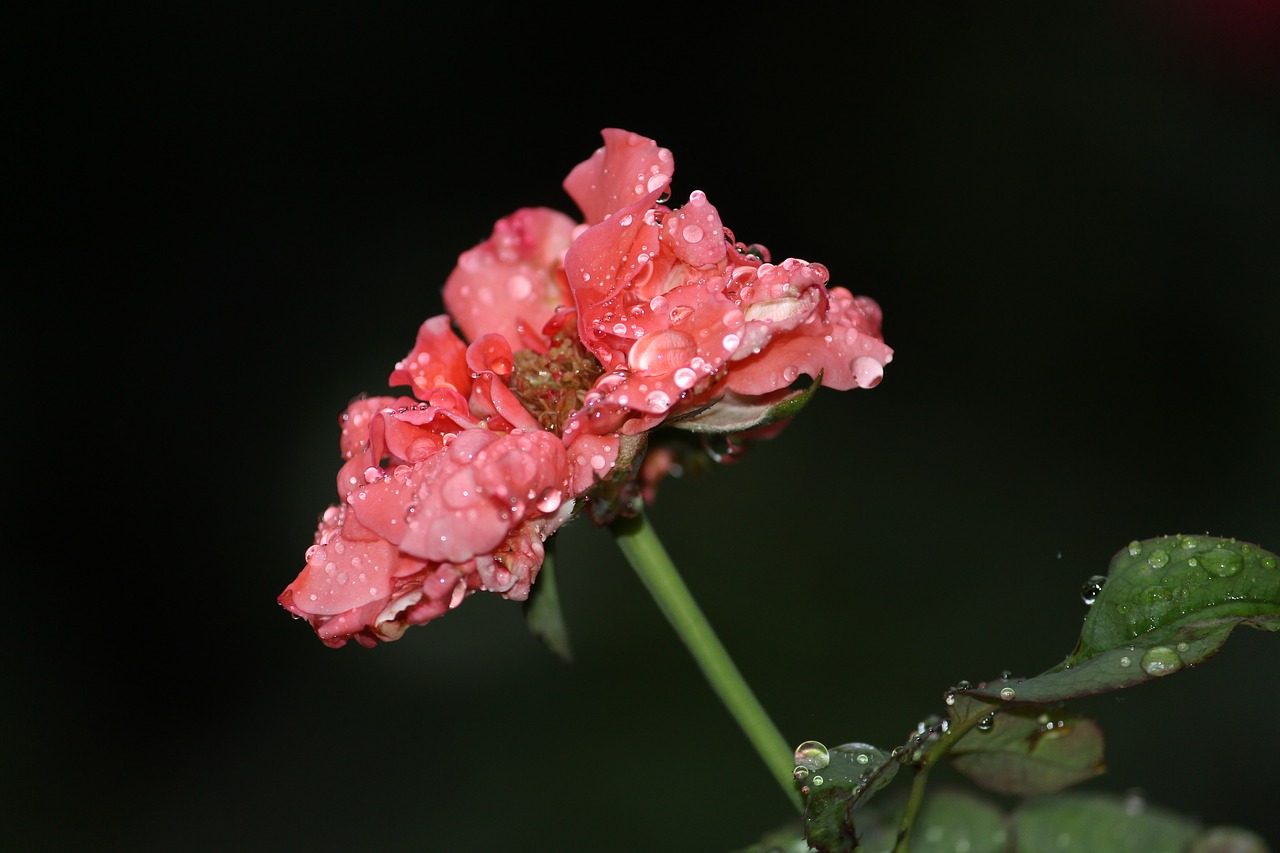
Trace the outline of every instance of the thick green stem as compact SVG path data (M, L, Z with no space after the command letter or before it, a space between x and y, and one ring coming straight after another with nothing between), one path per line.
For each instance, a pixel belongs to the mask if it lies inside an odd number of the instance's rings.
M634 517L617 519L610 527L620 548L702 670L706 678L742 729L798 811L803 811L803 803L793 777L794 753L744 680L689 591L643 511Z

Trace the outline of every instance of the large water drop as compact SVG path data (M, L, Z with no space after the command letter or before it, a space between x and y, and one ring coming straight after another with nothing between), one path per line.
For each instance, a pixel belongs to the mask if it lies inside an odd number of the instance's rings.
M1183 667L1183 661L1174 649L1166 646L1156 646L1146 651L1143 655L1140 663L1144 671L1149 675L1157 677L1168 675L1179 670Z
M810 740L802 743L796 748L794 755L795 765L799 767L804 767L810 770L819 770L825 768L830 762L830 752L825 745L817 741Z

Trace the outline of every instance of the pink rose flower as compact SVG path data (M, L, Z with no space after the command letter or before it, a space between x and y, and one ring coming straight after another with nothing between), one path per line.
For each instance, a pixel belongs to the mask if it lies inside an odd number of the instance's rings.
M692 192L686 205L674 210L664 205L674 167L669 151L642 137L617 130L604 131L605 146L573 171L564 184L587 216L587 228L573 241L564 258L565 273L578 310L581 340L611 373L596 386L601 395L588 401L596 406L639 413L639 429L649 430L669 417L704 406L727 392L758 397L788 387L803 373L839 390L877 385L892 354L880 335L880 310L875 301L829 285L827 268L793 258L774 265L763 248L736 243L703 191Z
M354 639L365 646L399 638L408 626L430 622L482 589L515 600L527 599L544 559L544 541L584 507L602 524L636 500L654 500L657 481L682 469L687 452L649 439L660 425L726 435L725 451L709 451L711 459L733 458L751 441L775 436L809 392L791 390L802 374L835 389L875 386L893 355L880 335L881 314L876 302L830 285L826 267L793 258L773 264L766 249L737 242L703 192L695 191L679 209L666 206L674 168L672 153L639 134L606 128L603 146L571 171L563 186L584 215L582 224L548 208L524 208L497 222L489 239L462 254L442 290L447 312L421 324L412 351L393 368L387 384L410 389L407 396L360 397L340 418L342 464L336 482L339 501L322 516L302 571L277 599L334 648Z

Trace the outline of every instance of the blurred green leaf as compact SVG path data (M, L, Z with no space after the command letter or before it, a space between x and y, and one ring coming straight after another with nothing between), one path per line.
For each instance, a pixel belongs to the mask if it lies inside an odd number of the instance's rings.
M1012 813L1012 823L1019 853L1161 853L1183 853L1204 830L1196 821L1146 804L1140 798L1070 793L1027 801Z
M1198 821L1146 803L1139 797L1071 792L1027 799L1008 812L991 799L968 791L946 787L929 792L910 837L910 853L1144 853L1272 853L1263 838L1245 828L1226 826L1206 828ZM832 848L867 853L893 853L905 797L891 796L878 799L859 811L860 834L854 847ZM807 846L798 829L788 826L772 832L759 843L735 853L801 853L825 848Z
M543 563L531 588L529 598L524 602L523 610L527 625L532 633L541 640L558 656L567 663L574 659L568 633L561 609L555 572L554 538L546 543Z
M1269 631L1280 630L1280 572L1276 555L1256 545L1218 537L1177 535L1133 542L1114 556L1107 575L1088 582L1092 603L1075 650L1059 665L1035 677L980 684L964 692L995 699L1043 704L1125 688L1196 665L1217 653L1238 624Z
M996 804L978 795L957 789L940 788L933 791L926 797L910 838L910 853L954 853L959 850L968 853L1007 853L1009 841L1006 817ZM890 802L878 810L879 803L871 804L861 822L864 826L858 853L891 853L896 846L902 804Z
M1060 710L1031 705L1008 708L991 715L990 725L972 729L958 740L948 754L954 767L982 787L996 793L1027 796L1053 793L1103 773L1103 732L1093 720ZM994 706L968 697L957 697L952 715L990 714Z

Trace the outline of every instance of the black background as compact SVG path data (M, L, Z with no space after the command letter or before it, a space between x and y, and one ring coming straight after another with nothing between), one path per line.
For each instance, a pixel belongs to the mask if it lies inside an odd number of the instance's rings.
M806 4L740 5L731 13L496 5L130 6L128 13L60 6L13 17L8 29L9 197L10 570L3 769L6 834L17 849L237 850L731 850L790 820L787 803L604 532L581 520L558 534L561 591L577 658L566 666L526 633L518 605L486 595L392 645L328 650L274 602L302 565L317 515L334 499L339 412L357 392L378 393L423 319L441 310L440 288L456 258L516 207L543 204L576 214L559 183L613 125L649 135L675 153L675 200L702 188L738 238L829 266L834 282L879 300L895 359L874 391L824 392L777 440L703 476L666 482L650 514L698 600L787 739L897 745L958 680L1040 672L1070 652L1085 611L1078 588L1130 539L1181 532L1233 536L1278 549L1280 80L1275 3L1229 3L917 4L821 11ZM1280 818L1263 792L1280 759L1276 636L1242 628L1204 667L1076 706L1104 724L1110 771L1081 790L1131 792L1211 824L1243 824L1280 843Z

